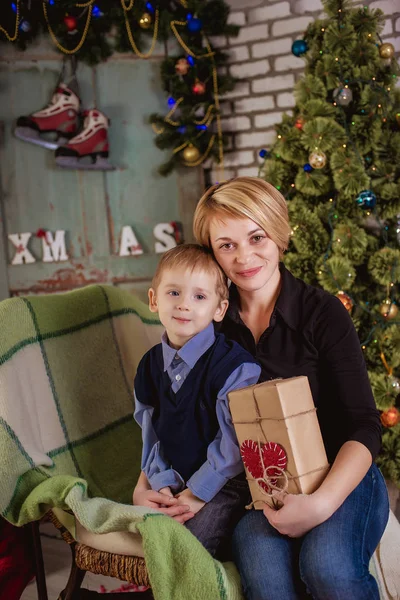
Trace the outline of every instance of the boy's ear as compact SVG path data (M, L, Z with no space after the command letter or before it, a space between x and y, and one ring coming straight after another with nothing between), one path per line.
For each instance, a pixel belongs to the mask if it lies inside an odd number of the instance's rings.
M150 311L154 313L158 313L158 306L155 291L153 288L150 288L148 292L149 306Z
M221 322L223 319L229 305L229 301L227 300L221 300L218 307L217 307L213 320L217 322Z

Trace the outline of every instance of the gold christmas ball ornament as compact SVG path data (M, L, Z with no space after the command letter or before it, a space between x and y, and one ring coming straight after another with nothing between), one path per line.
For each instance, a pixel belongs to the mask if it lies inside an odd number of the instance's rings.
M400 112L399 112L397 113L396 114L396 118L395 116L397 124L400 126Z
M139 24L142 29L148 29L151 27L152 23L152 18L150 14L148 13L143 13L143 14L139 20Z
M189 163L193 163L197 161L198 160L200 156L200 152L199 151L193 144L189 144L182 152L184 160Z
M326 161L327 159L325 153L321 151L313 151L309 156L309 163L314 169L318 169L322 168L326 165Z
M336 295L336 296L342 303L348 312L350 312L351 311L353 307L353 303L351 299L344 291L340 290Z
M393 319L397 316L398 312L398 308L396 304L390 299L389 298L385 300L384 300L382 304L380 305L379 310L380 314L385 318L389 320Z
M390 43L384 43L379 46L379 53L381 58L388 59L392 58L394 55L394 50L395 52L394 46Z
M400 422L400 415L399 410L395 407L394 406L381 413L381 420L382 424L386 427L392 427L396 425Z

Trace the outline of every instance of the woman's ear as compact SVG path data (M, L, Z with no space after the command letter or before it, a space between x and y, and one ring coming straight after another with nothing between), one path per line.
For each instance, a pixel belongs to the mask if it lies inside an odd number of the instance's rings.
M158 313L158 307L155 290L151 287L148 292L149 306L150 311L154 313Z
M229 305L229 301L227 300L221 300L221 301L215 312L213 320L217 322L221 322L223 319Z

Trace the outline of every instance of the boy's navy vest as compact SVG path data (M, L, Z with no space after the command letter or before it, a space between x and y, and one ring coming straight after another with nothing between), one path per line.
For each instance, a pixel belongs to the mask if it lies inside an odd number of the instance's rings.
M162 345L159 344L146 353L139 364L135 380L135 391L139 401L154 407L152 423L161 445L164 457L170 462L171 467L181 475L185 482L194 474L207 459L207 448L214 439L219 429L219 425L216 414L216 405L217 395L235 369L244 363L256 363L255 359L245 350L235 342L226 340L225 335L217 333L215 342L198 360L177 393L173 392L168 374L164 369Z

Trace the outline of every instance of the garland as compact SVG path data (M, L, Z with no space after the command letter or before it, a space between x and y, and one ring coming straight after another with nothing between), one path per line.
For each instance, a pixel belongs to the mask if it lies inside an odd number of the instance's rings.
M22 50L26 50L39 35L49 35L58 51L90 65L95 65L117 53L134 52L139 58L146 59L153 54L158 44L163 43L165 51L165 58L161 65L161 76L163 88L168 97L168 111L166 115L152 114L149 119L156 134L156 147L172 150L169 159L159 167L159 172L165 176L178 166L196 167L208 159L216 160L223 175L223 148L225 142L221 126L219 96L233 89L235 80L228 75L220 75L220 68L227 64L227 55L214 48L210 37L238 35L239 26L228 24L229 8L224 0L87 0L81 2L74 0L5 0L0 25L0 40L14 42ZM174 40L179 53L168 57L168 40Z

